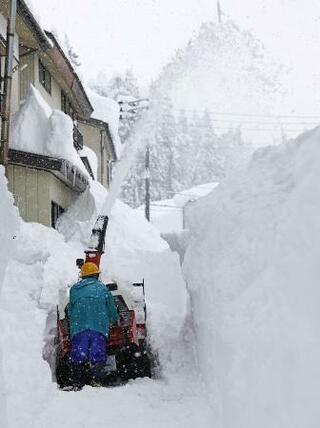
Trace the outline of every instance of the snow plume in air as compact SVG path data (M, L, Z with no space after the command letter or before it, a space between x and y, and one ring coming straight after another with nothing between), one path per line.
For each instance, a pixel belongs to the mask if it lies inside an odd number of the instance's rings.
M157 110L155 107L151 107L149 112L145 113L137 124L135 129L126 143L124 148L114 176L110 186L109 192L101 211L100 215L110 215L114 204L121 191L122 185L129 172L130 168L133 167L136 161L138 153L142 151L148 142L152 142L154 138L154 127Z
M281 127L277 121L254 115L274 115L275 103L280 88L281 70L273 64L261 45L250 33L240 30L231 20L221 24L210 22L203 24L196 35L192 38L185 48L178 51L170 63L166 65L150 89L150 97L159 110L154 125L155 142L150 149L150 171L152 182L150 191L152 200L170 200L175 193L208 182L220 182L236 170L245 167L253 151L253 143L260 146L281 139ZM137 163L132 169L122 194L123 199L134 208L144 204L144 183L141 179L144 169L145 156L143 151L139 151Z
M320 127L287 144L259 149L255 154L247 170L222 184L208 196L199 200L191 211L188 220L193 238L184 260L184 271L191 295L197 340L196 345L201 369L212 401L215 405L216 426L226 428L283 428L318 427L320 418L319 397L320 369L320 317L319 313L320 291L320 226L320 184L319 179L320 157Z
M275 65L264 49L262 45L250 32L242 30L229 20L221 24L213 22L204 23L185 48L178 51L173 59L163 70L157 82L165 91L169 92L174 107L177 111L184 109L186 115L191 118L194 111L201 113L207 109L211 117L215 131L220 135L226 133L229 129L266 127L266 124L257 124L257 117L246 117L229 114L238 113L269 115L275 115L274 106L281 88L282 76L282 68ZM273 143L273 138L280 135L278 126L278 132L269 132L264 143ZM256 135L261 139L261 133L245 132L247 141ZM274 122L272 128L277 127Z

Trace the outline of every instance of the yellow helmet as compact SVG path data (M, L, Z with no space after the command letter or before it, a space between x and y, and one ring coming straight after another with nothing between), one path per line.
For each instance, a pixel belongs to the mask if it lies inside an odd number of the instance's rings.
M88 276L95 275L100 273L100 271L98 267L95 263L91 262L85 262L81 268L81 277L83 278Z

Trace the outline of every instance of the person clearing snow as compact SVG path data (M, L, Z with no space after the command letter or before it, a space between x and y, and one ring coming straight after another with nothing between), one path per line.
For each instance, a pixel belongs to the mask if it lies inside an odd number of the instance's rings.
M116 323L119 319L114 299L111 293L105 285L99 281L100 270L96 264L91 262L86 262L81 269L81 280L72 286L70 293L70 305L69 310L71 341L72 382L75 389L80 389L87 383L94 383L99 381L100 375L105 370L107 361L107 341L110 324Z
M151 377L151 365L149 347L147 343L146 312L144 289L144 280L140 283L132 283L131 288L143 290L140 299L137 293L130 298L123 288L119 290L117 283L105 284L99 280L100 270L100 260L104 251L105 237L108 221L108 216L99 216L92 232L89 249L85 251L86 259L77 259L76 264L81 270L80 275L82 279L71 287L69 298L69 303L63 301L63 307L57 307L57 323L55 344L56 366L56 377L59 387L66 390L79 390L86 384L93 386L106 386L140 377ZM65 316L59 317L64 312Z

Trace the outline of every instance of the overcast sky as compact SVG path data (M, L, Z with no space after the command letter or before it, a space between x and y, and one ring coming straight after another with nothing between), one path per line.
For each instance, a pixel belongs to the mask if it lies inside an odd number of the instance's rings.
M104 71L109 75L132 67L139 79L146 83L156 77L162 66L167 63L176 49L184 45L203 21L217 19L216 0L91 0L28 0L43 25L50 30L54 29L60 33L66 32L79 55L82 62L81 72L86 79L90 79L100 71ZM276 59L296 69L297 78L301 77L299 84L311 73L313 78L320 78L320 2L315 0L221 0L222 10L244 29L252 29Z

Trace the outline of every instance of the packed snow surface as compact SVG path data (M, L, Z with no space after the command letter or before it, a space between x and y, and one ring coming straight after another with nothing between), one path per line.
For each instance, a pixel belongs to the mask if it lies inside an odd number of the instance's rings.
M208 196L199 200L189 215L189 224L192 224L192 240L184 260L184 272L190 291L195 324L196 344L199 363L215 415L215 426L223 428L318 428L320 418L319 397L320 373L320 317L319 312L320 290L320 183L319 179L320 161L320 127L287 144L261 149L255 153L247 171L222 184Z
M35 87L31 84L28 94L24 103L18 112L14 115L12 123L12 133L10 147L22 151L53 157L66 159L81 170L82 173L88 175L87 171L76 150L73 144L73 123L70 117L59 110L52 110Z

